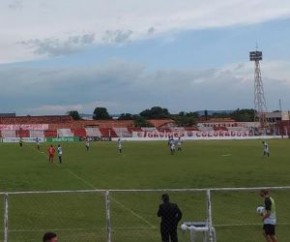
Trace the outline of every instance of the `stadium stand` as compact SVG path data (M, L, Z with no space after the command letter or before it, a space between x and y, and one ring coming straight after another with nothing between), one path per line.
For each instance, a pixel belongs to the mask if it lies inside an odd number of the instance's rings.
M100 128L101 136L102 137L106 137L117 138L118 136L112 128Z
M114 131L118 137L132 137L132 132L131 132L127 129L129 128L123 127L119 128L113 128Z
M62 129L57 129L57 136L60 137L73 137L74 135L71 129L66 128L66 129L64 128Z
M156 128L165 128L176 127L176 124L174 120L170 119L151 119L153 120L148 120L151 125Z
M57 137L57 130L46 130L44 131L44 135L46 138L50 138Z
M18 137L16 135L16 131L14 130L2 130L1 133L2 138L11 138Z
M72 131L74 135L75 136L80 137L80 138L88 136L85 128L81 128L75 129L76 128L72 129Z
M40 138L45 137L44 132L43 130L30 130L30 137L34 138L39 137Z
M30 135L29 130L25 130L19 129L21 130L16 130L16 137L30 137Z
M88 137L101 137L102 135L100 129L97 127L89 127L85 128L86 133Z

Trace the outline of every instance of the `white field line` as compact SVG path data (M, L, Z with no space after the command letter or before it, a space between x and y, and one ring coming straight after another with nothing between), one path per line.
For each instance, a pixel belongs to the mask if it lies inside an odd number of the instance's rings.
M132 210L120 202L115 199L111 198L111 200L118 204L119 206L128 211L133 215L148 225L152 228L154 229L155 227L154 225L150 223L150 222L140 215L136 213ZM94 185L90 183L81 177L77 175L69 169L67 167L65 170L74 177L82 182L86 185L93 189L97 189ZM37 150L40 153L44 155L46 155L45 154Z
M76 178L81 181L85 184L91 188L96 189L97 189L94 185L88 182L79 176L77 175L69 169L65 169L66 171Z
M101 230L106 231L106 228L104 227L102 228L98 228L96 231L95 228L58 228L49 228L49 230L54 231L91 231L93 230L94 232L101 231ZM43 229L9 229L9 232L19 233L24 232L42 232L45 230L47 230L47 228ZM124 226L117 226L119 227L114 227L114 230L148 230L148 228L146 228L143 226L130 227ZM156 228L151 228L154 229Z
M260 223L249 223L245 224L214 224L214 227L236 227L251 226L261 226L264 224ZM283 226L289 226L290 224L288 223L279 223L276 225Z
M136 213L132 210L120 202L115 199L111 198L111 200L118 204L119 206L128 211L133 215L144 222L152 228L154 228L156 227L152 224L150 222L140 215ZM97 189L94 185L88 182L68 169L66 169L66 171L76 178L81 181L85 184L94 189Z
M213 226L216 228L223 227L234 227L253 226L261 226L261 223L251 223L247 224L222 224ZM94 228L90 229L88 228L50 228L50 230L55 231L88 231L95 230ZM124 226L117 226L119 227L114 227L114 230L148 230L148 228L146 228L143 226L130 226L132 227ZM9 229L9 232L41 232L44 230L42 229ZM288 223L278 223L279 226L289 226L290 224ZM105 228L101 228L97 230L105 230ZM152 228L149 229L156 229L156 227Z
M123 208L128 211L136 217L143 221L144 222L148 225L153 229L156 227L152 224L150 222L140 215L136 213L130 209L126 206L115 199L111 198L111 200L112 200L116 203Z

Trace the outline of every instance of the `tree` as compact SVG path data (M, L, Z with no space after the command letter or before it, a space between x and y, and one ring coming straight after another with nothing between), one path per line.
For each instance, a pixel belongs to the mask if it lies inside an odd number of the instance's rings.
M150 109L147 109L141 112L140 115L146 119L155 119L170 118L170 114L166 108L162 108L158 106L155 106Z
M68 111L67 114L73 118L75 120L81 120L81 117L78 111L74 110L70 111Z
M152 127L152 124L151 124L143 117L139 115L134 115L133 118L134 122L134 126L137 127Z
M254 120L256 111L253 109L238 109L236 110L230 114L230 117L239 122L253 122Z
M195 125L196 125L197 121L199 116L197 112L191 112L187 113L183 111L176 115L172 115L172 119L174 119L177 125L177 126L184 127L191 127Z
M119 116L118 120L132 120L133 119L133 115L129 113L123 113Z
M107 111L108 110L104 107L96 107L93 113L93 119L96 120L106 120L111 119L111 117Z

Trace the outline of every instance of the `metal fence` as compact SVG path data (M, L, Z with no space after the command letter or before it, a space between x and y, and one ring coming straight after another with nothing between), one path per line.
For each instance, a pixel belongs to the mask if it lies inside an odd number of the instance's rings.
M157 242L161 241L159 229L160 218L156 215L160 201L161 194L168 193L171 201L178 204L183 214L182 222L205 222L208 226L210 236L215 230L217 242L246 242L263 241L261 217L256 212L256 207L263 202L258 192L262 188L217 188L215 189L162 189L140 190L89 190L67 191L48 191L14 192L0 193L3 199L1 205L3 217L0 227L0 241L8 242L32 242L40 241L45 231L53 231L57 233L61 242L72 242L76 241L89 242L93 241L102 242ZM277 235L280 241L288 241L290 237L290 187L271 187L271 194L276 202L278 222L277 227ZM178 232L179 242L192 241L190 231L181 229L179 224ZM204 233L198 233L193 241L214 241L212 236L205 237Z

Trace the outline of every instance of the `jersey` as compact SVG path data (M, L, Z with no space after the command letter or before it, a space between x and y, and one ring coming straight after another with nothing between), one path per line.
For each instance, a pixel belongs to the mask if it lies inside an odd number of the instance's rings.
M266 197L264 201L265 209L269 214L270 212L270 216L265 219L264 220L264 224L270 224L275 225L276 223L276 208L274 199L271 197Z

